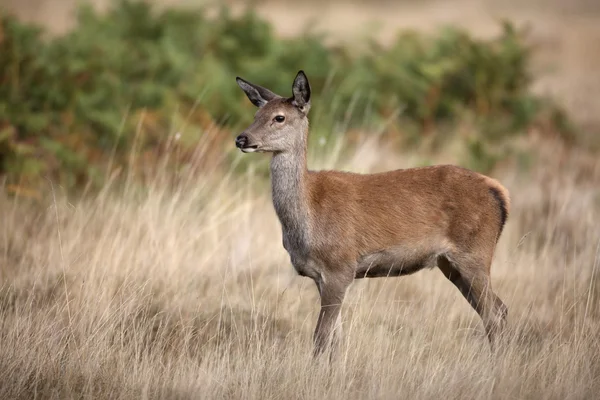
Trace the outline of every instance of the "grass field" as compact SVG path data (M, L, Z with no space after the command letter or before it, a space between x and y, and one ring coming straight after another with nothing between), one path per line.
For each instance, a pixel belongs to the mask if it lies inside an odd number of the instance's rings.
M359 281L352 286L342 315L346 338L333 365L312 362L311 337L318 310L317 290L309 279L296 276L282 247L279 225L270 204L268 183L251 172L235 179L228 173L193 174L170 185L156 183L146 190L107 187L102 193L72 201L50 182L40 205L0 196L0 398L312 398L589 399L600 393L600 293L599 284L600 242L598 177L600 164L593 161L585 169L578 154L569 155L559 167L554 149L546 149L553 163L540 164L525 176L510 169L496 175L511 189L513 199L512 214L498 247L492 271L494 289L509 307L508 334L496 358L491 357L480 320L454 287L436 268L403 278ZM388 155L376 146L361 146L355 157L313 161L311 166L336 166L357 171L409 166L418 160L415 156Z
M514 140L527 141L530 170L502 164L493 175L511 190L512 210L491 270L494 290L509 307L507 333L495 357L491 356L480 318L436 268L407 277L356 281L349 291L343 311L344 341L332 365L312 359L312 335L320 304L316 288L311 280L297 276L282 245L280 227L270 201L270 187L263 175L266 155L240 155L232 160L202 142L193 158L205 169L183 172L178 177L158 174L143 189L136 178L115 179L99 193L73 196L49 180L40 198L8 197L0 179L0 399L130 398L359 399L593 399L600 391L600 163L597 156L567 149L534 132ZM517 22L532 21L532 42L537 45L535 91L549 93L565 105L586 133L597 136L599 125L597 63L600 13L593 0L574 0L575 13L559 0L522 2L510 1L499 8ZM454 6L435 1L400 4L394 14L379 2L366 9L355 1L327 3L321 23L340 35L380 16L383 40L405 26L425 31L449 22L486 36L496 15L489 12L490 1L460 0ZM434 163L460 163L462 143L450 143L441 154L399 153L373 136L363 144L352 134L352 144L340 143L326 159L313 158L309 166L369 172ZM7 8L59 31L69 28L73 0L55 4L42 0L7 1ZM273 21L279 33L289 36L309 21L315 8L311 0L290 14L287 4L258 1L258 12Z

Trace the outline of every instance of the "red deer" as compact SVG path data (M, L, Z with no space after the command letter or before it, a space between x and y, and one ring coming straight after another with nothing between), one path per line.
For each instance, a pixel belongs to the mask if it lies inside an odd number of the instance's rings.
M292 97L284 98L262 87L236 77L238 84L258 110L253 123L236 138L236 145L243 153L260 152L273 153L270 165L273 204L282 227L283 244L297 273L315 280L321 299L321 307L314 335L315 352L319 354L339 338L341 326L340 310L347 289L354 279L408 275L425 268L437 267L461 292L481 318L491 345L505 324L508 309L491 288L490 269L495 248L508 216L510 203L508 191L498 181L470 170L450 165L443 165L397 170L374 174L361 174L337 171L311 171L307 169L308 114L311 106L311 89L304 71L299 71L292 85Z

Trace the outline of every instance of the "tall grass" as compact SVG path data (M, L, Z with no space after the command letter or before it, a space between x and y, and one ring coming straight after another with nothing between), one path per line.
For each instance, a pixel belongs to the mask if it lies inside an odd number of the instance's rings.
M214 171L191 173L168 185L165 176L143 190L132 183L124 188L107 188L100 193L73 200L49 182L41 207L16 198L0 197L0 398L362 398L475 398L586 399L600 394L600 315L598 277L600 236L597 186L576 183L570 170L563 168L562 174L543 180L534 172L526 180L509 171L500 176L513 192L513 212L497 250L492 275L496 291L510 307L508 333L497 357L491 357L480 320L457 291L438 270L428 270L409 277L358 281L351 287L343 313L345 339L334 363L314 362L311 356L311 337L318 310L318 295L313 283L295 275L281 244L280 229L271 206L266 181L249 171L241 175ZM392 159L375 146L345 160L318 160L311 165L339 166L360 171L406 166L414 160Z

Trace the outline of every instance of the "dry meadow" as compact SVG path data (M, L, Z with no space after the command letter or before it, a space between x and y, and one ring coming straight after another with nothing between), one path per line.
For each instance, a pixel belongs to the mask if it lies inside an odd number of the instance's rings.
M351 288L343 312L345 339L333 364L312 360L311 337L319 306L316 286L306 278L297 277L282 246L280 229L270 203L268 182L251 169L241 175L230 173L239 159L233 160L229 172L212 171L183 175L175 182L157 178L143 190L131 183L121 187L106 187L102 193L71 198L49 182L45 195L36 202L0 196L0 398L242 398L263 399L314 398L589 399L600 393L600 324L599 285L600 241L598 180L600 164L573 153L557 158L557 150L551 146L546 149L547 160L525 173L508 167L495 174L510 188L513 198L512 215L497 250L492 272L494 288L509 307L508 330L497 356L491 357L480 319L450 282L435 268L408 277L357 281ZM312 167L337 167L361 172L408 166L419 161L415 155L390 153L375 144L363 143L350 156L311 161ZM249 155L257 162L263 155Z
M491 356L481 321L457 290L436 268L407 277L356 281L350 289L343 310L344 340L333 363L313 360L311 339L319 308L317 288L309 279L297 276L282 246L280 227L270 202L269 186L260 167L267 156L255 154L215 160L215 168L184 172L179 177L156 175L142 188L135 177L112 181L99 193L72 196L50 181L39 198L8 197L0 186L0 399L131 398L222 399L594 399L600 391L600 160L532 135L528 147L539 150L528 169L503 165L492 174L510 189L512 197L511 215L498 245L491 273L495 291L509 307L507 330L496 356ZM528 6L508 16L523 20L534 14L533 36L540 48L538 65L559 65L556 72L536 81L536 90L555 95L588 127L598 127L598 14L593 0L577 0L595 12L530 11ZM432 163L461 162L461 155L452 148L437 156L393 152L388 145L370 141L350 146L340 142L326 158L314 157L309 166L367 172ZM492 19L487 9L465 0L466 6L417 10L395 13L408 21L385 29L392 30L412 25L462 21L471 30L486 33ZM8 6L30 6L33 20L50 18L38 0L7 1ZM269 2L258 2L262 13L286 26ZM214 160L211 149L200 143L197 157ZM356 6L344 8L348 14L369 15ZM326 17L339 15L333 1ZM61 15L56 24L68 24L60 8ZM532 7L545 8L541 1L531 1ZM380 15L393 15L379 6Z

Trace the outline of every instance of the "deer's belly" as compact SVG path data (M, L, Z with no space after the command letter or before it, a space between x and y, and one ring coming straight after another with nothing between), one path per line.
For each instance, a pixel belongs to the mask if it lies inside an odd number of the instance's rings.
M438 252L422 252L399 248L375 252L365 255L359 260L355 274L356 279L364 278L387 277L407 275L414 273L422 269L434 267L437 263Z

